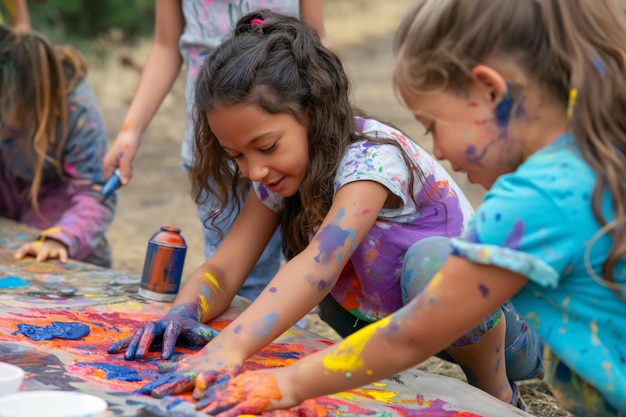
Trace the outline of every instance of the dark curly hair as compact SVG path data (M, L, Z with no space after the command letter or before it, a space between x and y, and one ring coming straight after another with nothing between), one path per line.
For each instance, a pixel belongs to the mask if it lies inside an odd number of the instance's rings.
M197 204L205 204L210 198L213 203L212 213L204 220L205 226L220 229L215 220L223 211L228 210L231 196L244 194L246 183L232 159L222 148L208 124L206 113L216 108L242 104L258 106L270 114L286 113L308 126L309 158L308 170L298 192L286 199L280 215L284 252L288 259L303 250L329 210L333 200L335 176L345 150L350 144L363 139L392 144L402 150L395 141L369 137L359 133L355 119L356 113L349 100L349 81L339 58L322 44L315 31L295 18L265 10L258 10L240 18L231 37L222 43L200 68L195 88L195 156L191 167L192 193ZM208 178L214 178L214 187L209 183ZM411 166L408 158L403 151L407 165ZM259 18L263 23L250 22ZM232 211L240 208L229 206ZM420 171L415 167L411 172Z

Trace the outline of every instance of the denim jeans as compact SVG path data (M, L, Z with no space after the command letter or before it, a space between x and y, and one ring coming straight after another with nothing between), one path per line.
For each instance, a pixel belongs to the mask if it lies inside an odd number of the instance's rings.
M509 302L501 306L502 313L506 316L506 324L505 355L508 378L515 381L543 377L543 343L535 331L530 327ZM401 284L403 303L406 304L426 286L451 252L449 239L445 237L431 237L419 241L409 248L405 256L403 267ZM320 318L332 327L340 336L345 337L370 323L358 319L346 310L329 294L320 304ZM477 342L482 335L489 331L493 327L490 317L468 332L451 346L458 347ZM441 352L436 356L449 361L454 362L446 352Z

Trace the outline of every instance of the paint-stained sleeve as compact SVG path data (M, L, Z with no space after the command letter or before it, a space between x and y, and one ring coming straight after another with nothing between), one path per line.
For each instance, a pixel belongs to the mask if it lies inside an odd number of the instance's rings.
M575 227L559 205L555 204L549 190L529 179L514 174L498 181L486 196L483 203L470 223L468 232L461 238L453 240L453 253L478 263L493 265L519 273L540 285L554 288L572 261L573 254L579 252L577 246L582 242L572 239L572 231Z
M410 172L399 148L390 144L384 144L372 141L362 140L349 146L345 153L336 175L335 182L335 193L346 184L356 181L372 181L380 183L392 193L400 198L405 205L410 202L409 184Z
M45 207L55 206L54 201L45 201L57 199L59 205L66 207L58 219L46 235L59 240L66 244L71 258L82 260L89 256L101 243L105 232L112 222L116 206L116 195L111 196L104 204L99 201L99 187L94 186L103 184L104 178L102 161L107 149L107 134L94 92L83 80L68 97L68 137L64 147L62 158L62 166L65 178L62 189L52 193L46 193L46 187L42 187L40 206Z

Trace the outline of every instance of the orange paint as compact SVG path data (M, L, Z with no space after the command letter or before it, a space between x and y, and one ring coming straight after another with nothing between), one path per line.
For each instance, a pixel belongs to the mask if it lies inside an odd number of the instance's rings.
M120 132L126 133L134 127L134 120L132 119L129 120L124 122L122 126L121 127Z

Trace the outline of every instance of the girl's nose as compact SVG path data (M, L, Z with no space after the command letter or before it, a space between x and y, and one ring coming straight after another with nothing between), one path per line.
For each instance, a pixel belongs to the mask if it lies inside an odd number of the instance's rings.
M261 161L255 160L257 161L249 161L248 166L248 173L249 173L248 177L253 181L258 182L262 182L267 176L269 172L269 168Z

